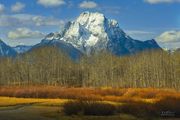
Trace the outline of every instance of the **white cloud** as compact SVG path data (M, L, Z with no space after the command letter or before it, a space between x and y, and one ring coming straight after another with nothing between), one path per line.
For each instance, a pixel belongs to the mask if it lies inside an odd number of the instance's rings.
M66 4L64 0L38 0L37 3L46 7L55 7Z
M20 2L16 2L15 4L11 6L11 11L14 12L19 12L25 8L25 4L24 4Z
M80 3L79 7L81 8L90 9L95 8L99 5L98 4L92 1L82 1L84 2Z
M12 15L1 15L0 18L0 27L15 27L19 26L17 27L22 26L61 26L65 23L63 22L65 21L51 17L47 17L35 15L25 14L16 14Z
M155 39L157 40L157 41L161 43L171 43L180 42L180 31L167 31L163 33Z
M180 2L180 0L143 0L148 3L153 4L166 3L171 3Z
M22 39L37 38L42 38L46 35L44 34L39 31L34 31L28 28L18 28L14 30L9 32L7 36L9 39Z
M4 5L0 3L0 14L4 12L5 8L5 6Z

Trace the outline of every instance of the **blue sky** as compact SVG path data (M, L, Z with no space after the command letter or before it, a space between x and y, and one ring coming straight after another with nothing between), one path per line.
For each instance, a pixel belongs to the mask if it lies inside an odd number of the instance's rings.
M125 32L131 36L136 39L142 40L146 40L156 38L158 42L162 46L171 48L180 47L180 0L0 0L0 38L7 43L13 46L20 44L25 44L30 45L38 43L47 33L52 32L60 31L64 23L68 22L67 21L75 19L81 12L86 11L90 11L94 12L96 11L104 13L106 17L117 20L120 26Z

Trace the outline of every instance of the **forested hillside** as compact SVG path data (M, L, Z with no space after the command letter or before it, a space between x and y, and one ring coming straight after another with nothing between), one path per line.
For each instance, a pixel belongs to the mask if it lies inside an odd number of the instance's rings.
M119 57L113 55L105 52L101 52L101 54L97 54L90 57L84 57L78 62L73 61L65 54L61 52L57 48L53 47L45 47L41 48L38 48L34 50L23 55L21 55L14 59L10 58L0 58L0 85L51 85L69 87L132 87L142 87L169 88L173 88L180 89L180 52L170 53L162 51L148 51L140 53L135 55Z

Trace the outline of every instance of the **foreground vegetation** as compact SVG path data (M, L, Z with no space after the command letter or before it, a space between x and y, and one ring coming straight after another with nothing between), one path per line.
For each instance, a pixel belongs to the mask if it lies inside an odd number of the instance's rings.
M180 85L180 56L179 52L175 53L170 53L162 51L150 51L130 56L117 57L108 53L103 53L99 55L92 55L91 57L83 56L79 61L72 60L63 53L62 53L57 49L53 47L46 47L44 48L39 48L26 54L18 56L17 58L0 58L0 119L5 120L13 119L30 120L34 119L41 120L59 119L70 120L74 118L78 120L85 119L109 120L112 119L117 120L121 119L125 120L156 119L154 120L161 119L162 117L179 118L180 116L180 91L179 93ZM6 118L7 116L11 118Z
M135 88L144 88L148 87L155 88L167 88L180 89L180 52L172 53L161 51L149 51L140 53L135 55L119 57L113 55L108 53L102 52L100 54L96 54L89 57L84 55L79 61L72 60L66 55L54 47L44 47L42 48L38 48L26 54L17 57L12 59L10 58L0 58L0 86L5 85L17 85L21 86L26 85L50 85L68 87L100 87Z
M137 89L133 88L125 89L101 88L66 88L50 86L31 86L27 87L0 87L0 96L7 96L5 97L0 97L0 110L6 106L29 105L44 106L48 107L53 106L51 107L56 107L56 114L54 117L58 114L62 116L73 116L71 115L82 116L86 115L95 116L114 116L121 115L126 114L124 115L134 116L134 118L144 118L142 119L151 118L153 119L156 118L168 117L173 118L180 118L180 92L173 90L158 89L148 88L141 88ZM59 108L57 111L57 107Z

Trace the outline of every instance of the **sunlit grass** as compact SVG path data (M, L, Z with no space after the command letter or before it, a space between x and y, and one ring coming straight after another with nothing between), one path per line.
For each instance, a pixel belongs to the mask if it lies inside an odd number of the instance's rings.
M12 106L19 105L31 104L46 105L46 106L50 105L55 106L63 104L63 103L68 101L69 100L61 99L43 99L27 98L23 98L7 97L0 97L0 107Z

